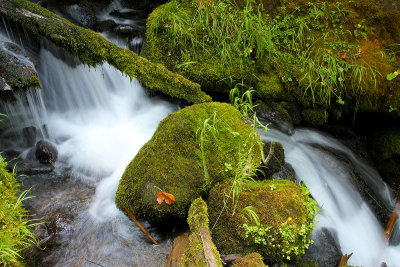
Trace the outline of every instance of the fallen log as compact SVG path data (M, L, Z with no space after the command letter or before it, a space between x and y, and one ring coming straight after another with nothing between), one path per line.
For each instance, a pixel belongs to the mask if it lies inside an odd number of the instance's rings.
M23 26L23 28L36 36L43 36L82 60L86 64L93 66L107 62L131 78L137 78L147 89L159 91L176 98L183 99L193 104L197 103L210 102L211 97L202 92L199 84L192 82L180 75L170 71L164 66L160 64L155 64L129 50L123 49L108 41L101 35L88 29L77 26L44 8L27 0L0 0L0 16Z
M399 216L400 208L400 192L399 194L394 209L391 215L385 228L385 241L388 242L393 230L393 228Z
M135 218L131 212L126 208L127 209L125 209L128 215L136 225L140 228L143 233L145 233L148 238L156 245L158 245L158 243L144 228Z

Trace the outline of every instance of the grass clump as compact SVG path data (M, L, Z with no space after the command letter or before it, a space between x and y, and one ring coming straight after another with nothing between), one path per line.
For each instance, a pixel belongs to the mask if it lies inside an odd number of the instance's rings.
M0 262L6 266L24 266L23 259L21 254L23 250L37 243L35 236L32 229L37 224L28 219L28 213L22 208L22 202L30 197L28 195L30 191L24 191L18 197L20 184L19 184L16 179L15 173L11 173L7 172L6 167L7 164L0 155L0 190L2 193L0 197Z

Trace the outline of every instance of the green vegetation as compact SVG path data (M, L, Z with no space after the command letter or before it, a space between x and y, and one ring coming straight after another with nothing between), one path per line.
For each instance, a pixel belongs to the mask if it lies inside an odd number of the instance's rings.
M233 267L246 267L250 266L255 267L265 267L267 266L263 263L263 259L262 256L258 253L253 253L246 255L246 256L235 261Z
M0 2L0 15L5 16L12 21L19 23L28 31L37 36L42 36L49 39L57 45L67 50L74 56L78 57L85 63L91 66L107 62L131 78L136 78L146 87L151 90L157 90L173 97L183 99L191 103L201 103L211 101L211 97L202 92L199 85L188 80L180 75L173 73L162 65L152 63L129 50L123 49L112 43L107 41L99 34L87 29L79 27L53 13L48 10L26 0L9 0Z
M144 145L126 169L120 182L116 196L116 203L121 210L130 209L137 218L153 221L162 221L171 218L177 218L186 219L187 212L192 201L197 198L208 193L212 186L227 179L236 171L241 154L246 153L249 167L257 166L261 163L260 137L250 126L242 122L240 113L229 104L213 102L190 106L167 116L159 125L151 140ZM165 204L158 205L154 194L159 192L156 188L174 195L176 200L175 204L169 206ZM231 171L226 171L226 163L231 164ZM210 127L204 127L206 119Z
M5 170L7 164L0 155L0 190L1 192L0 201L0 262L6 266L24 266L23 259L21 253L24 249L37 243L34 235L32 231L36 223L28 219L28 215L22 206L22 202L26 199L30 198L29 191L24 191L18 196L20 184L17 182L15 173L9 173Z
M311 242L309 236L314 226L313 221L315 213L318 209L317 204L310 196L306 186L300 187L289 181L277 180L267 180L258 182L247 182L243 184L241 194L237 206L238 211L246 208L246 212L236 213L232 216L232 207L221 203L230 190L230 184L223 184L218 186L211 191L209 199L209 207L210 221L218 220L212 231L214 241L223 254L237 253L244 254L257 252L261 254L267 262L271 263L285 261L295 261L299 259ZM251 212L248 211L251 204Z
M205 267L215 265L208 265L207 258L213 257L218 266L222 266L222 262L218 251L211 239L209 228L209 222L207 208L207 204L200 198L196 198L192 203L189 210L188 215L187 221L189 225L191 232L189 236L189 244L182 257L182 266ZM212 251L205 251L206 248L210 248ZM205 237L209 237L209 239Z
M316 106L357 111L358 109L387 111L389 105L395 106L398 96L389 96L386 75L394 69L382 40L397 36L395 31L387 32L382 25L371 27L372 22L367 15L376 18L371 9L382 17L390 16L379 9L375 1L365 0L355 3L351 1L332 2L306 1L295 2L283 1L283 5L276 8L268 14L261 3L251 0L240 2L225 0L184 1L173 0L153 11L148 20L147 42L144 48L144 55L156 62L166 63L172 69L199 83L207 90L227 92L231 84L241 81L254 87L256 96L262 98L295 99L307 107ZM380 37L377 28L382 29L387 37Z

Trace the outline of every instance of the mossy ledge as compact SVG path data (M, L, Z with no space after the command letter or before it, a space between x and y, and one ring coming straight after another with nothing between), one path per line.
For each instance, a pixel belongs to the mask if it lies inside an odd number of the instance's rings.
M93 66L100 64L106 61L131 78L137 78L148 90L156 90L176 98L183 99L191 103L196 103L211 102L211 97L202 92L199 84L194 83L180 75L170 71L164 66L160 64L154 64L131 51L121 48L114 44L106 40L99 34L92 31L75 25L44 8L37 5L26 0L0 0L0 15L12 21L20 24L27 30L37 36L42 36L47 38L59 46L65 49L73 55L78 57L86 64Z

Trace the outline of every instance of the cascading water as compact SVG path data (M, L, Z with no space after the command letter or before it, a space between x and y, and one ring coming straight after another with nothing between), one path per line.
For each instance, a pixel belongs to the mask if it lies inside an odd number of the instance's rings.
M389 266L400 266L400 244L386 246L384 239L384 232L375 216L352 185L351 180L351 172L346 166L345 162L349 161L356 171L375 192L381 202L390 209L394 208L395 202L386 185L381 179L378 173L359 158L349 149L333 138L311 130L297 129L293 136L288 136L271 128L263 139L277 141L283 144L285 151L285 161L291 165L295 171L297 179L305 182L311 193L322 208L317 221L317 229L324 227L332 230L336 233L337 239L343 253L353 254L348 263L349 265L380 266L383 261ZM334 155L330 150L340 154L340 157Z
M19 115L11 118L15 124L34 125L39 129L43 129L40 138L48 137L57 144L60 158L53 173L48 175L36 175L25 179L25 186L33 186L32 193L37 197L28 201L27 207L39 217L50 216L56 217L55 225L64 229L55 231L59 237L57 246L41 259L39 265L64 266L92 266L96 264L104 266L162 266L170 249L170 241L158 235L149 225L144 224L162 245L153 246L140 231L115 206L114 197L118 182L125 168L143 144L151 137L159 121L179 107L165 101L149 98L137 82L132 82L118 71L107 65L95 68L89 68L79 64L67 64L57 58L67 58L64 54L56 58L47 50L42 49L39 58L39 75L43 88L41 93L33 91L28 94L29 104L27 109L23 99L18 100L18 107L7 111ZM331 138L310 130L296 130L292 137L271 129L263 139L280 141L284 146L287 162L292 165L298 179L305 182L323 210L319 213L317 228L325 227L334 230L343 253L354 253L348 264L379 267L381 262L386 262L388 266L397 266L400 261L400 247L396 242L388 247L384 244L382 228L374 215L351 184L345 161L350 162L365 181L376 191L380 201L389 208L394 206L393 197L376 172L340 143ZM54 231L41 244L46 245L47 240L54 237ZM66 220L61 213L69 213ZM14 125L15 129L21 129L21 125Z

